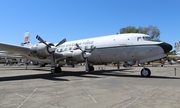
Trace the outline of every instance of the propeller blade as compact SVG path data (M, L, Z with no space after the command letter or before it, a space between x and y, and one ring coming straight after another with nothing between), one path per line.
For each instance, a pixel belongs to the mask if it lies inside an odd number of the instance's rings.
M51 72L52 74L55 73L55 60L54 53L51 53Z
M90 53L96 49L96 47L95 47L91 49L89 53Z
M86 64L85 69L86 67L86 72L89 72L88 59L87 57L85 60L86 62L85 66Z
M66 38L65 38L57 44L56 47L66 42Z
M89 66L88 57L92 56L91 55L91 52L95 50L97 48L95 47L93 48L88 52L84 50L82 50L80 46L76 43L77 48L81 50L84 58L85 60L85 68L86 72L89 72L90 71Z
M36 39L37 39L41 42L48 46L48 44L38 35L37 34Z
M77 48L81 50L83 53L83 51L80 46L76 43Z

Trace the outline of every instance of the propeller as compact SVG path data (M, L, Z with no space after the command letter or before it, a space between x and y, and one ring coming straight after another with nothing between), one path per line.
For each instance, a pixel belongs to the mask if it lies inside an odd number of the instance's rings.
M38 40L46 45L51 56L51 73L54 73L56 71L55 67L56 69L55 63L55 59L54 54L56 49L58 48L56 47L66 42L66 38L61 41L56 45L52 44L47 44L46 41L44 41L38 34L36 37L37 41Z
M43 43L49 47L49 45L38 35L37 34L36 39Z
M56 47L66 42L67 41L65 37L64 39L57 44Z
M82 55L85 60L85 68L86 72L89 72L89 68L88 57L92 56L91 55L91 52L95 50L96 48L97 47L92 48L89 52L85 50L82 50L82 48L76 43L77 48L81 50L82 52Z

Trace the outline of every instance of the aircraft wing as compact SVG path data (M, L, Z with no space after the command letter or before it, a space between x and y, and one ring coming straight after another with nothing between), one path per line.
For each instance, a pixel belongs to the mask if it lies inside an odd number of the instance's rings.
M1 53L0 52L0 57L4 57L13 58L22 58L24 57L19 55L13 54Z
M23 55L28 53L30 49L30 48L22 46L15 45L4 43L0 43L0 50L7 51L7 53L16 54L18 54Z

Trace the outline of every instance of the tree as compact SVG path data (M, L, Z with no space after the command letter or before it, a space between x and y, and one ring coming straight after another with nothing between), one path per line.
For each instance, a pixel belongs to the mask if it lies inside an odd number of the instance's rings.
M139 32L137 28L133 26L128 26L125 28L121 28L120 30L120 34L127 33L138 33Z
M155 26L150 25L149 27L139 27L138 29L139 33L143 33L149 35L150 36L152 40L159 40L160 36L160 30Z
M128 26L125 28L121 28L120 30L120 34L127 33L141 33L146 34L150 36L152 40L158 40L159 42L160 34L160 29L159 31L158 27L150 25L149 27L141 27L137 28L133 26Z

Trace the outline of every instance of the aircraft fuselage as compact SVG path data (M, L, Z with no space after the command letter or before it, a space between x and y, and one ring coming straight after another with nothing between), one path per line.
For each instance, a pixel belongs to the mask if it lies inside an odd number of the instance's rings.
M89 51L91 48L96 47L96 49L92 52L90 57L88 58L90 62L97 63L117 62L122 61L138 61L147 58L153 57L158 55L161 54L167 53L165 50L166 43L161 42L157 42L149 40L147 39L151 38L147 35L143 34L118 34L116 35L106 36L102 37L85 39L76 41L67 42L61 45L57 48L56 53L59 53L67 57L72 57L73 59L73 53L80 52L82 52L78 49L76 49L76 42L83 49L87 51ZM74 57L75 60L79 62L83 62L84 61L83 58ZM159 59L162 58L161 55Z

